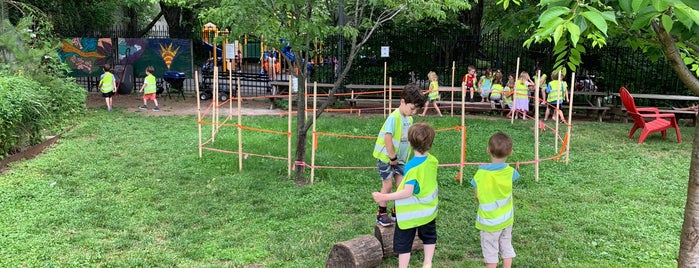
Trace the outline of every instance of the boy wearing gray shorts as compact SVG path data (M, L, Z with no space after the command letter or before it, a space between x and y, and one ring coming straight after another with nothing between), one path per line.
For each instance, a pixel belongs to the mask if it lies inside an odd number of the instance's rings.
M405 86L402 92L399 107L390 114L385 121L378 135L374 148L373 155L377 160L378 173L382 181L381 193L390 193L393 186L394 177L395 179L395 184L399 185L403 176L403 168L407 160L411 148L408 139L408 130L413 121L412 115L420 108L424 105L425 101L422 92L416 85L411 83ZM383 226L388 226L394 223L393 219L387 215L387 201L378 202L377 223Z
M512 188L513 182L519 178L519 173L507 164L505 159L512 154L512 140L505 133L499 132L489 138L487 152L491 157L491 163L480 166L470 183L475 187L475 199L479 205L475 225L480 231L480 236L482 251L486 267L496 268L499 261L498 253L503 260L503 268L511 267L513 259L516 255L512 243L512 228L514 217Z

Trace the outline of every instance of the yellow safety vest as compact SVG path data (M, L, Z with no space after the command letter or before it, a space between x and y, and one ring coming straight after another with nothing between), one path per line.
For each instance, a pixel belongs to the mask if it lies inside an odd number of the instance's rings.
M404 230L424 225L432 221L437 217L438 209L438 189L437 176L438 160L429 153L426 160L418 165L409 169L397 189L397 191L403 190L407 181L416 180L419 186L419 193L414 194L407 198L395 200L395 206L397 223L399 228Z
M515 84L515 93L514 98L517 99L528 99L529 95L529 91L527 86L522 82L521 81L517 81Z
M495 83L495 84L492 85L491 92L491 98L496 97L501 97L501 95L503 91L503 86L500 84Z
M146 86L144 89L144 94L149 94L156 93L156 77L151 74L149 74L145 79Z
M430 81L429 89L431 90L435 90L434 92L430 92L428 95L429 99L432 100L439 99L440 96L438 90L438 82L436 81L432 81L431 83Z
M106 93L108 93L114 91L114 88L113 83L114 79L113 74L109 72L105 72L105 74L99 83L101 92Z
M557 81L559 80L555 80L550 82L548 84L551 89L547 96L547 102L552 102L562 100L564 100L563 91L567 88L567 84L565 81L561 82Z
M386 149L384 140L385 134L385 126L382 126L377 138L374 149L373 154L374 158L378 159L386 163L390 162L390 157ZM392 137L395 155L398 156L399 152L399 148L400 142L402 136L402 132L403 120L401 115L399 109L395 109L389 116L392 116L396 118L396 124L395 129L393 134L392 132ZM413 122L413 118L409 116L408 119L411 126ZM411 150L409 147L408 152L408 156ZM406 159L401 159L404 161Z
M476 182L479 205L475 224L477 229L489 232L495 232L503 229L513 224L514 220L514 216L512 188L512 180L515 169L508 165L504 168L499 170L489 170L479 169L474 176L475 184Z

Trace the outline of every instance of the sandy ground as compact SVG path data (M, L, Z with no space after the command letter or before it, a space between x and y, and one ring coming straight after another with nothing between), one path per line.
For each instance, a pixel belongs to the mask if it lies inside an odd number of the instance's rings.
M157 98L159 105L160 111L152 111L154 105L152 101L148 101L149 110L142 110L138 108L143 104L142 94L136 93L128 95L118 95L113 98L113 106L116 111L141 113L158 116L185 115L197 115L198 109L196 96L190 95L186 95L184 99L173 96L169 99L166 94ZM241 106L243 115L259 115L270 114L277 115L282 111L277 109L270 109L270 100L259 99L257 100L247 100L243 101ZM106 109L106 105L101 93L88 92L87 103L88 108L97 108ZM236 115L238 111L237 107L237 103L234 102L231 110L226 102L219 110L219 114L226 114L230 111ZM200 101L201 113L210 113L211 99L204 101Z

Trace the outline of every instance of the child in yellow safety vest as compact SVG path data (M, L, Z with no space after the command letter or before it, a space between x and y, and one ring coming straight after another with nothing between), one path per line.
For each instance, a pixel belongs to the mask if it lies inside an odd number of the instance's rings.
M139 92L144 92L143 99L143 105L138 108L144 110L148 110L147 101L151 100L154 102L155 106L152 111L160 111L156 97L157 88L155 75L153 75L154 67L149 65L146 69L146 76L143 84Z
M419 122L410 127L408 131L408 139L415 152L415 156L405 164L405 176L394 193L388 193L372 192L373 199L377 202L384 202L395 199L397 226L394 230L393 250L399 257L399 267L407 268L410 260L412 246L416 233L423 242L424 254L423 267L431 267L437 239L436 219L438 212L438 187L437 178L438 160L428 152L432 145L435 135L434 129L428 124L424 122Z
M516 255L512 243L512 227L514 220L513 197L512 190L513 182L519 178L520 174L506 163L507 157L512 154L512 139L501 131L490 137L487 149L487 153L491 156L491 163L480 165L471 182L474 187L475 197L478 207L475 225L480 232L481 246L486 267L496 267L499 261L498 254L499 252L503 260L503 268L511 268L512 260Z
M112 99L117 89L116 84L116 80L113 74L110 72L111 68L111 64L104 64L103 69L104 73L101 75L98 87L102 93L103 98L104 97L108 112L112 110Z
M558 117L558 121L559 120L565 123L566 122L565 117L563 113L560 109L560 105L562 105L564 101L567 102L568 100L567 87L567 83L564 81L559 81L559 71L554 71L551 75L552 81L548 83L546 90L548 95L547 100L548 104L545 111L544 122L548 119L550 112L551 107L555 108L554 109L554 114L551 115L551 119Z
M378 173L382 181L381 193L389 193L393 186L394 178L396 187L400 184L404 174L404 166L407 161L411 148L408 139L408 130L413 122L412 115L426 103L422 91L414 84L412 83L405 86L402 92L399 107L392 112L386 119L377 137L373 152L373 155L377 160ZM377 224L384 226L388 226L393 224L393 220L387 213L387 201L378 202Z

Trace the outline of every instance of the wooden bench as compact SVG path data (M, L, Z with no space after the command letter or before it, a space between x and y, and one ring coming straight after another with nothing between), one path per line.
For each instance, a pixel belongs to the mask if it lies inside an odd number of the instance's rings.
M270 81L271 88L270 95L271 95L269 99L271 103L270 105L270 109L274 109L274 100L281 97L278 96L288 95L290 91L289 88L289 80L276 80L271 82ZM326 89L322 92L326 92L330 90L334 87L334 84L322 83L316 83L317 87ZM312 93L313 87L313 83L308 83L306 86L307 90L306 92ZM320 102L324 102L328 98L325 96L315 98ZM309 97L308 101L310 102L314 101L311 95L306 95ZM297 96L294 96L292 101L296 101ZM302 85L297 85L298 87Z
M608 110L609 112L612 108L608 106L600 106L578 105L573 105L573 110L585 110L587 116L591 116L589 115L594 111L598 112L597 113L597 117L599 122L603 122L603 120ZM569 108L569 105L561 105L560 108L564 113L564 115ZM547 109L544 106L543 110Z
M696 127L697 114L695 111L687 110L678 110L670 108L670 109L665 108L661 108L660 110L659 108L659 113L670 113L675 114L675 116L677 120L682 119L691 119L692 121L692 125Z

